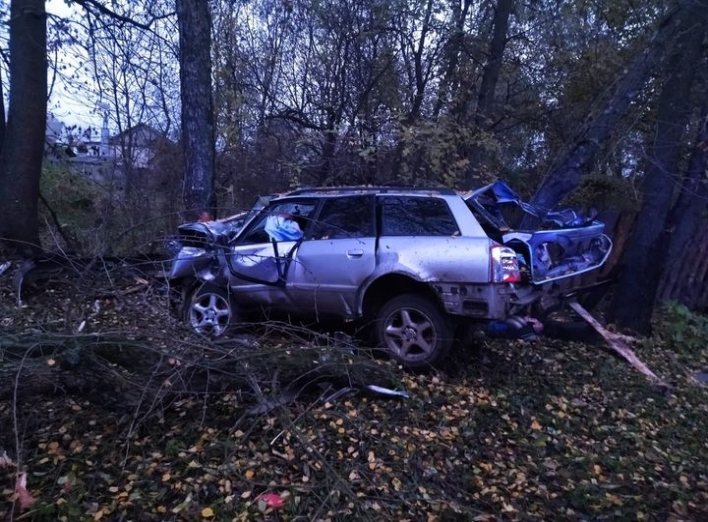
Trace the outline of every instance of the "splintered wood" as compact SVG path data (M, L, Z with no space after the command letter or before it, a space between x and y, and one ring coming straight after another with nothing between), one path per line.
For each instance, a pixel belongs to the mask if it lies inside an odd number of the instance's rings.
M639 359L627 342L634 338L612 332L603 327L582 305L575 301L572 301L567 304L597 331L609 345L611 349L620 355L636 369L647 377L652 384L663 387L670 388L668 384L661 381L661 379L649 369L647 365Z

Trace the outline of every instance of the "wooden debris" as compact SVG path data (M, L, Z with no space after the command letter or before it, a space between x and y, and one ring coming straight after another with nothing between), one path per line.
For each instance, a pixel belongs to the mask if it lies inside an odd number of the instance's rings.
M608 344L612 350L620 355L636 369L647 377L652 384L665 390L670 389L670 385L664 382L642 361L636 355L628 343L635 339L625 335L615 333L608 330L602 325L581 305L576 301L569 301L569 306L599 333Z

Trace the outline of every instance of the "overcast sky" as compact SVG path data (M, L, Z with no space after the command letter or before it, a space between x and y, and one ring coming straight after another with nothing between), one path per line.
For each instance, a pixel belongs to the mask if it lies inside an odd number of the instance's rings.
M50 69L49 74L50 89L53 88L48 105L48 111L54 114L55 118L61 121L67 126L76 125L83 128L90 126L100 130L103 118L97 112L97 102L88 90L80 92L73 92L77 89L70 89L60 80L55 81L52 87L54 71ZM90 75L82 75L80 66L81 58L75 55L75 50L71 52L60 49L57 59L69 67L67 74L76 70L84 80L91 81ZM67 5L64 0L48 0L46 4L47 13L67 18L74 16L77 8Z

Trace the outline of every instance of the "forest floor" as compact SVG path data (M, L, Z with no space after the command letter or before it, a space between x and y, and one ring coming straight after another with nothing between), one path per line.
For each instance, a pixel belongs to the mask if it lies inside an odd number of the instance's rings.
M281 521L352 520L441 521L536 520L540 521L617 520L708 520L708 389L690 379L691 374L708 369L708 346L684 345L684 335L668 334L658 325L658 334L636 346L637 355L674 388L669 396L655 391L643 376L601 346L544 340L538 342L477 340L475 346L454 351L446 368L423 373L407 373L390 362L378 361L391 374L394 387L408 392L409 398L385 399L359 393L324 402L312 394L259 414L247 415L239 390L221 390L208 395L181 397L145 413L120 412L91 397L61 393L0 401L0 520L266 520ZM114 282L121 299L102 296L99 312L93 299L86 300L84 319L61 287L46 286L32 292L19 308L7 274L0 278L0 336L75 329L85 320L83 329L152 337L169 350L171 342L191 338L167 312L166 298L141 279ZM283 339L260 336L257 350L284 350ZM0 366L18 363L0 353ZM26 489L17 486L22 475L26 476Z

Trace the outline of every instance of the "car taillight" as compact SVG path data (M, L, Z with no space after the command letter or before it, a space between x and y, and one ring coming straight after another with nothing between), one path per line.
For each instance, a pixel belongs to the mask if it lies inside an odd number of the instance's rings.
M517 255L515 251L508 247L500 245L495 245L490 248L491 260L492 283L513 283L521 281L521 275Z

